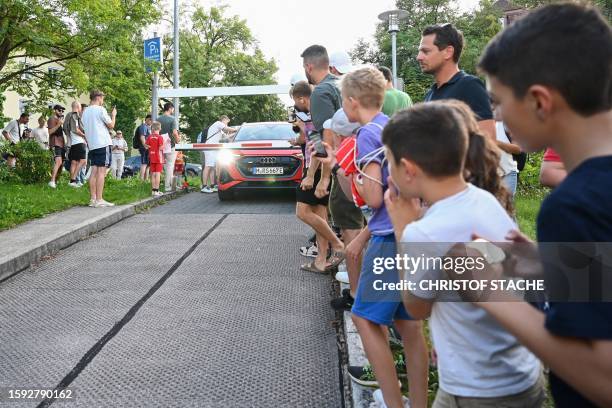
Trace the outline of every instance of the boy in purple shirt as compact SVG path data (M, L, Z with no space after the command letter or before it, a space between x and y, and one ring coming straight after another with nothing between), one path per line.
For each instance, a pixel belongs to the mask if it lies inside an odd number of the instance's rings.
M383 75L376 68L366 67L347 74L342 81L343 108L350 122L359 122L362 126L357 135L357 165L360 169L356 181L357 191L370 209L371 217L359 237L363 243L369 238L362 266L355 302L352 309L352 317L361 337L365 351L381 389L373 395L383 406L400 407L404 404L402 398L391 350L387 338L387 326L394 323L402 337L407 364L408 381L410 385L410 403L412 407L427 407L427 376L428 364L427 349L422 330L422 322L413 320L403 307L399 293L395 291L377 290L383 283L394 283L399 281L397 269L385 269L381 271L379 260L390 258L394 259L397 253L393 227L384 204L383 196L387 188L388 169L384 160L384 150L381 138L383 128L389 119L381 112L386 85Z

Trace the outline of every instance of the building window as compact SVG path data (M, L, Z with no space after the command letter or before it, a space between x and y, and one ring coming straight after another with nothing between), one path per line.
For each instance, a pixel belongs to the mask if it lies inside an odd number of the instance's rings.
M19 102L19 108L20 114L27 112L29 107L31 103L31 101L24 99L20 99Z
M58 80L59 74L60 69L55 67L49 67L48 70L48 76L51 82L55 82Z
M26 71L27 72L23 72L21 75L22 80L26 80L27 81L32 79L32 75L31 73ZM21 65L21 69L28 69L32 67L32 64L26 63L22 63Z

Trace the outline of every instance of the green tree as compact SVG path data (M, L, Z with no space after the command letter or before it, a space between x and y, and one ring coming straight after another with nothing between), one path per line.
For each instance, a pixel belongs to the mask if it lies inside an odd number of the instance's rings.
M428 25L443 22L456 22L458 14L451 0L397 0L396 4L397 8L409 11L409 17L400 23L400 31L397 35L397 52L398 76L404 80L405 90L414 101L421 101L432 83L432 77L422 73L416 58L422 30ZM387 31L387 23L379 23L376 30L374 46L368 49L364 41L360 41L351 53L352 57L358 61L366 63L382 64L391 68L391 38Z
M229 17L225 16L226 6L207 8L197 7L191 16L189 25L181 30L180 39L180 73L181 87L198 87L267 85L275 82L273 76L278 69L274 60L267 60L259 48L245 21L235 16ZM180 100L181 129L193 138L205 127L216 121L219 115L226 114L236 123L282 119L285 111L280 99L274 95L260 95L256 96L201 98L185 98ZM167 84L172 85L172 73L171 36L164 39L165 46L164 61L161 75Z
M603 15L612 23L612 2L609 0L585 0L589 3L599 8ZM523 7L528 8L532 8L551 3L562 2L562 0L513 0L512 4Z
M397 36L397 52L398 76L404 79L405 89L415 101L422 101L432 82L432 77L422 73L416 58L422 30L428 25L445 22L451 22L464 33L465 44L460 63L460 68L471 74L477 75L477 62L487 44L502 27L500 21L503 13L493 0L481 0L475 12L461 12L454 7L452 0L396 0L396 7L409 11L409 18L400 24L400 31ZM374 45L370 45L362 39L358 41L351 53L355 60L363 63L391 65L391 40L384 23L377 26ZM590 0L591 4L595 4L612 23L612 2L608 0ZM514 0L514 5L530 8L563 0Z
M127 114L135 114L146 98L149 81L144 81L140 31L159 17L159 0L5 0L0 3L0 89L11 89L30 100L32 111L43 112L51 101L68 96L78 96L93 87L104 89L110 96L109 101L132 109L120 113L119 118ZM60 70L48 70L52 64L59 64Z

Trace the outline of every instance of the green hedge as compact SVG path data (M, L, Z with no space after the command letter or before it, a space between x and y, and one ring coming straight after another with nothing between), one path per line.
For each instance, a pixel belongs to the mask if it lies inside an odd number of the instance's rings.
M36 140L24 140L16 144L3 143L0 147L1 154L8 153L13 155L17 158L15 170L7 168L7 166L1 166L0 171L0 181L18 181L24 184L34 184L49 180L51 174L52 160L52 156L49 150L42 149Z

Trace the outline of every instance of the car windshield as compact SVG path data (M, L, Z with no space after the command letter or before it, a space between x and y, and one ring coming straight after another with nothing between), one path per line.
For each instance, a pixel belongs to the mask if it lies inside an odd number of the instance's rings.
M245 126L241 127L233 141L248 141L271 140L289 140L295 138L296 136L295 132L293 132L291 124L260 124L262 125Z

